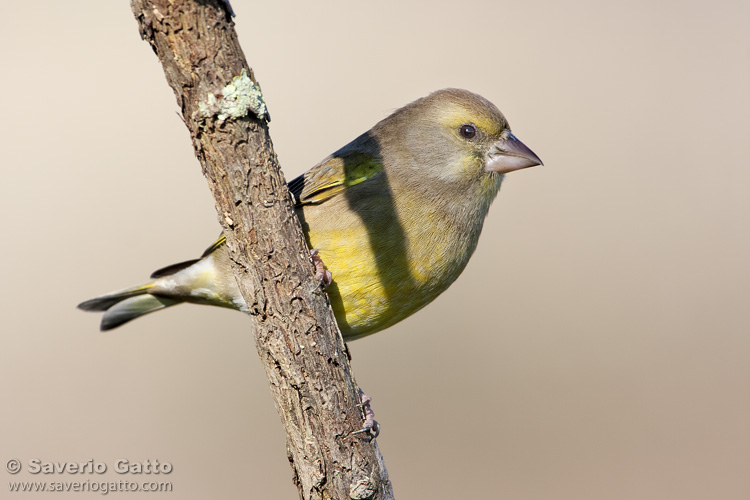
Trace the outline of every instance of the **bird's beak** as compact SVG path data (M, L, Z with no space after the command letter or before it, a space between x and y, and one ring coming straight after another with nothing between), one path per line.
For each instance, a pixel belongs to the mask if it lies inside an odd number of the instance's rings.
M517 170L543 164L539 157L524 144L513 135L508 129L503 131L500 139L492 145L488 154L486 169L495 173L503 174Z

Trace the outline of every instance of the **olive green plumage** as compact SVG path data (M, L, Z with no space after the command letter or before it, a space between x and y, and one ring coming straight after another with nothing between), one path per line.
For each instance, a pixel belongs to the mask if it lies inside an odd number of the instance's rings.
M445 88L400 109L302 175L289 183L309 246L316 249L334 278L327 290L342 334L349 340L377 332L409 316L434 299L459 276L474 251L486 215L506 172L541 164L537 156L513 136L505 118L494 105L482 97L464 90ZM92 299L79 305L84 310L105 311L101 329L111 329L138 316L185 301L247 310L230 269L228 253L222 236L200 259L167 267L153 274L151 283Z

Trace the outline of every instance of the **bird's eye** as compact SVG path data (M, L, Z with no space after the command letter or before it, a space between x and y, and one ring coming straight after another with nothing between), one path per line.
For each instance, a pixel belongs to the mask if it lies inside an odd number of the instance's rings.
M477 132L476 127L472 125L468 124L464 124L459 128L459 132L461 136L467 139L471 139L475 137Z

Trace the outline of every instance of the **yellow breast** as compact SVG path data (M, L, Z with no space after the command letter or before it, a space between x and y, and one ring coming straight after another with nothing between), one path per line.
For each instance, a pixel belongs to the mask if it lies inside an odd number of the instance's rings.
M321 206L305 206L301 216L310 247L318 249L325 265L332 272L334 281L327 291L342 334L349 340L374 333L394 324L412 314L433 300L453 282L463 269L476 244L476 239L459 234L437 215L427 212L417 215L412 211L405 211L393 204L385 203L387 210L371 210L366 207L357 207L354 211L343 197Z

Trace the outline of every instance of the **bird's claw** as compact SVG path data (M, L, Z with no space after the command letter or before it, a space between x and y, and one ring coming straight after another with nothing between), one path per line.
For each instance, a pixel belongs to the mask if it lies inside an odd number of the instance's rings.
M363 433L369 434L373 440L379 435L380 429L379 423L374 418L374 412L370 405L373 399L364 393L361 388L358 388L358 393L360 398L360 402L357 406L361 407L364 415L364 419L363 428L357 431L351 433L351 435Z
M332 273L326 269L317 249L311 249L310 252L310 257L312 262L315 267L315 276L318 281L320 286L327 288L332 282Z

